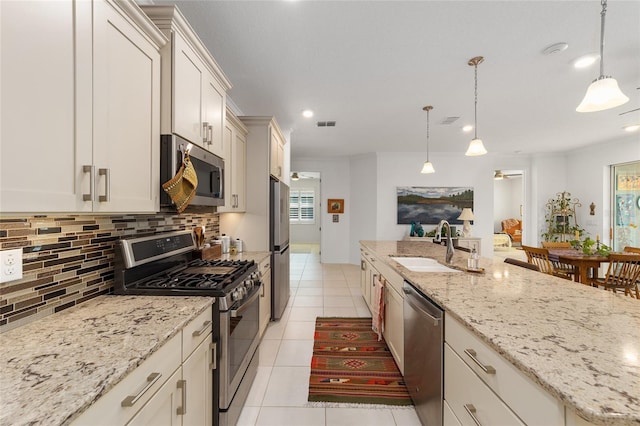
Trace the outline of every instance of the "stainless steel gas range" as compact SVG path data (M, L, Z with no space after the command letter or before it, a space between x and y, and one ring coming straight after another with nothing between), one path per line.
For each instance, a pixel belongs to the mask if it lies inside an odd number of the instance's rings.
M115 293L128 295L203 296L215 297L213 321L213 339L217 346L216 362L217 368L213 370L213 424L217 426L235 425L257 372L258 361L259 301L260 288L263 284L256 265L253 261L203 260L194 258L196 246L193 234L189 231L178 231L145 237L120 240L116 254L115 277Z

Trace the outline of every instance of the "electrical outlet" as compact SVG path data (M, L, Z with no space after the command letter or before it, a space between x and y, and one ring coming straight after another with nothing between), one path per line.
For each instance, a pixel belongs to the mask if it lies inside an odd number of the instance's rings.
M12 250L8 250L0 251L0 283L17 280L22 278L22 249L14 249Z

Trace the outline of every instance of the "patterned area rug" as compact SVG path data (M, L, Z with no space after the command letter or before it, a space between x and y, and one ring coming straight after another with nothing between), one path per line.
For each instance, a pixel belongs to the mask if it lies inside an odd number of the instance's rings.
M308 401L317 401L347 403L393 405L413 405L402 376L384 340L377 342L377 334L371 330L371 318L319 318L316 322Z

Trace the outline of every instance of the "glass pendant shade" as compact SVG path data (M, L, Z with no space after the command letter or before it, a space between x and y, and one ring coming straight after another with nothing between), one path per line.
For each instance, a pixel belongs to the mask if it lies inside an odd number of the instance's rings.
M485 148L481 139L476 138L471 141L467 150L465 154L467 156L478 156L482 155L487 154L487 150Z
M617 82L614 78L602 76L590 84L581 103L576 109L577 112L593 112L605 110L619 106L629 101L629 98L623 94L619 87Z
M429 161L425 161L423 167L421 171L422 174L426 174L435 173L435 170L431 162Z

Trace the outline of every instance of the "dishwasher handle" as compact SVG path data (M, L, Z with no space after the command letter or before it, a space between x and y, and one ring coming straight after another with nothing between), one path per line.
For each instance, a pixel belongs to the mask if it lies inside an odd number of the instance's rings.
M439 326L442 319L434 316L416 303L415 298L420 297L417 295L407 287L403 287L403 291L407 297L405 299L411 307L415 309L433 321L433 326L435 327Z

